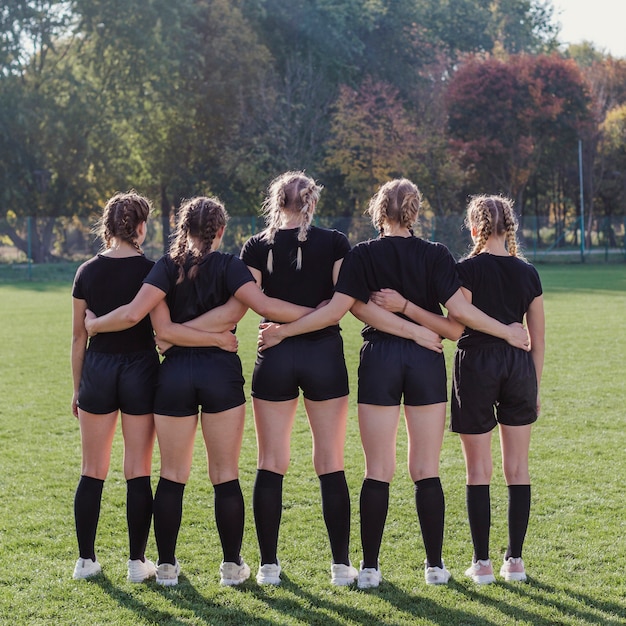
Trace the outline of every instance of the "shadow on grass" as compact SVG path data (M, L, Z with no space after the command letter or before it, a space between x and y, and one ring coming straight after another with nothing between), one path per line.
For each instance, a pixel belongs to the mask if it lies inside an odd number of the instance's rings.
M600 600L576 590L572 590L565 587L560 587L540 582L534 579L529 579L530 585L508 585L519 594L527 597L537 603L549 604L551 606L559 608L564 615L571 615L585 621L585 623L611 624L620 625L626 623L626 607L615 602ZM564 595L581 604L590 607L589 612L569 606L564 602L554 599L557 595ZM546 598L546 594L553 595L550 599Z
M152 580L144 584L144 588L157 593L170 602L172 606L186 614L184 618L175 615L165 610L151 608L148 603L141 601L121 588L113 584L104 575L99 575L93 578L93 582L98 584L105 592L123 608L135 612L138 618L149 622L167 626L186 625L190 623L187 614L191 613L194 617L192 623L225 626L229 625L238 626L246 625L269 626L275 626L275 620L264 618L237 607L230 601L226 600L222 603L216 602L200 594L184 575L179 576L179 585L168 587L159 585ZM248 583L227 589L233 593L244 592L257 583Z
M454 583L455 588L470 600L483 603L496 609L516 621L525 621L536 626L553 626L555 622L554 617L547 618L538 613L547 614L541 607L547 607L559 611L561 619L572 618L578 623L593 624L620 625L625 623L626 611L622 606L612 602L599 602L594 598L584 595L579 592L544 584L533 578L529 577L526 583L509 583L500 581L494 584L506 588L508 592L527 600L526 606L537 606L537 611L508 605L499 598L488 597L480 591L480 586L470 583ZM565 602L559 600L558 596L563 594L572 598L577 602L588 606L589 610L569 605ZM605 615L598 615L599 611Z
M159 624L170 624L173 626L179 624L183 626L189 622L180 620L174 616L164 611L152 608L146 604L113 583L104 574L100 574L88 580L91 584L96 584L116 602L122 608L129 611L133 611L137 616L143 620Z
M347 592L361 597L375 596L378 602L383 602L406 615L394 617L394 621L378 619L372 611L355 606L355 597L345 596L350 600L342 603L339 595L327 595L311 594L301 587L291 583L283 574L282 588L292 593L298 599L276 598L272 596L262 587L256 587L251 591L258 599L267 603L274 610L287 615L293 615L309 624L317 624L325 626L340 626L349 621L374 626L387 626L391 623L398 624L398 618L410 623L411 618L423 618L434 624L449 625L453 623L462 623L467 624L476 623L476 615L446 606L445 602L439 602L413 594L409 594L395 585L385 581L376 589L360 590L353 586ZM481 625L490 626L497 626L496 622L481 620ZM382 608L381 613L389 614ZM329 613L334 613L336 617L332 617Z

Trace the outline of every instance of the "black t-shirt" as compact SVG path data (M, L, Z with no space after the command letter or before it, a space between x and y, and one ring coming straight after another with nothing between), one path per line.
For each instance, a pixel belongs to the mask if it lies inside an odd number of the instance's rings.
M184 323L226 303L231 296L247 282L253 282L254 278L244 263L234 255L215 251L207 255L198 266L198 271L193 281L186 277L180 284L176 284L178 277L178 267L168 254L160 258L144 281L166 292L166 301L169 307L172 321L176 323ZM191 266L187 262L185 271Z
M516 257L510 256L499 256L486 253L481 253L460 262L457 267L463 286L472 292L472 304L488 315L505 324L522 321L532 301L542 293L541 283L537 270L530 264ZM463 348L473 345L489 343L502 343L504 340L467 328L458 342L458 346Z
M337 291L364 302L369 300L370 292L386 288L394 289L416 305L437 314L441 314L440 303L444 304L461 286L456 270L454 258L443 244L429 242L417 237L386 236L381 238L360 243L347 255L342 266L336 287ZM364 332L374 330L366 325Z
M75 275L72 293L73 297L86 301L87 307L99 317L115 309L132 301L139 290L145 277L154 266L154 262L142 256L119 258L103 255L97 255L80 266ZM153 333L149 317L147 316L134 327L118 332L102 333L90 338L88 349L98 352L113 353L128 353L154 349Z
M262 272L262 287L266 295L303 306L316 307L320 302L332 298L334 288L332 272L335 262L344 258L351 248L345 235L338 231L311 226L307 233L307 241L299 242L297 238L299 229L278 230L271 246L263 239L263 233L259 233L248 240L242 248L241 257L245 264ZM273 255L273 271L270 275L267 269L267 261L270 248ZM302 262L300 271L295 268L298 246L302 252Z

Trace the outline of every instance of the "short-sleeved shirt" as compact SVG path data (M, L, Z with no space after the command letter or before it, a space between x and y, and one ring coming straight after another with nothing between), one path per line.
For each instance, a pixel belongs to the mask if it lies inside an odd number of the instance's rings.
M302 306L315 307L325 300L331 299L334 292L333 269L336 262L344 258L351 248L346 236L339 231L311 226L307 232L307 239L303 242L298 241L299 228L278 230L275 235L274 243L270 245L264 238L264 233L259 233L248 240L244 245L241 252L241 258L246 265L260 271L262 275L262 288L266 295ZM273 273L268 272L267 263L270 248L273 256ZM300 270L296 269L298 248L301 249L302 261Z
M172 321L176 323L184 323L226 303L231 296L242 286L248 282L254 282L254 278L244 263L237 257L231 254L214 251L207 255L198 266L198 271L194 279L190 280L187 276L177 285L179 269L168 254L160 258L143 282L158 288L166 293L166 298ZM184 268L187 272L190 265L187 261Z
M86 301L88 307L98 318L119 307L131 302L141 287L143 281L154 266L154 262L142 255L120 258L99 254L82 264L76 272L72 292L74 298ZM99 334L89 339L88 350L106 353L131 353L154 349L154 339L149 317L147 317L131 328L122 331Z
M504 324L521 323L532 301L543 293L538 271L530 264L516 257L494 255L487 253L482 253L459 262L457 269L462 283L472 294L472 304L488 315ZM467 328L458 342L458 348L506 342L502 339L498 338Z
M448 249L443 244L430 242L417 237L386 236L379 239L361 243L354 247L344 260L335 290L364 302L369 300L371 292L386 288L394 289L410 301L426 310L441 315L440 304L444 304L462 286L456 271L456 264ZM373 328L366 326L363 333L376 332Z

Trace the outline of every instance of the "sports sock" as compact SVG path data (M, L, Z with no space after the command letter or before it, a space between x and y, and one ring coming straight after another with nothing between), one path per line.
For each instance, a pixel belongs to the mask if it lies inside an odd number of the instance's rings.
M253 490L253 508L257 537L259 545L261 558L261 565L277 563L277 547L280 523L282 514L282 497L283 475L266 470L258 469Z
M378 560L381 543L388 510L389 498L389 483L367 478L363 482L360 497L361 538L363 553L363 568L378 568Z
M474 551L474 561L489 559L489 546L491 517L490 498L490 486L488 485L466 485L466 502L468 518Z
M531 501L531 485L508 485L508 491L509 501L508 512L509 544L505 556L506 560L510 557L518 558L522 556L522 549L528 525Z
M245 513L244 502L239 480L235 479L227 482L214 485L214 502L216 523L223 551L223 561L228 562L240 563L240 554L244 529L244 519Z
M442 567L442 550L444 529L445 507L445 501L443 491L439 476L415 481L415 502L426 553L427 565L431 567Z
M152 520L153 498L150 476L143 476L127 480L127 488L126 511L129 537L130 559L134 560L139 559L145 562L145 552Z
M74 504L75 524L80 558L96 560L95 549L95 540L100 511L104 481L83 475L80 480L75 493Z
M321 493L323 515L330 541L333 563L349 565L350 512L350 501L348 487L344 471L338 471L319 476Z
M159 563L175 564L175 549L182 519L183 499L185 484L172 481L161 477L156 490L153 506L154 512L154 528L159 558Z

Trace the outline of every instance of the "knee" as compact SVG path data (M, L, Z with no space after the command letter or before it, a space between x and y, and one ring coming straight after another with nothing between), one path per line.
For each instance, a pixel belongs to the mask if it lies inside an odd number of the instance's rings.
M289 450L285 451L271 450L266 450L260 449L258 455L258 468L282 475L286 475L290 462L290 454Z
M527 464L505 464L503 467L503 471L507 485L526 484L530 484L530 478Z

